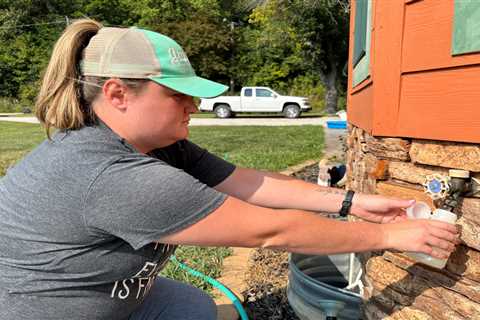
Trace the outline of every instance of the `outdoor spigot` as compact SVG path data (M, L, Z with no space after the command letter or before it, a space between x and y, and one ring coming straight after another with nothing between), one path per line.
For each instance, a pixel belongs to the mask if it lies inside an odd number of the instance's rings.
M470 190L470 172L465 170L459 170L451 169L449 171L450 181L449 186L450 184L450 189L446 198L441 208L452 212L458 205L461 196L465 196Z
M450 176L443 176L439 174L433 174L427 176L423 184L425 193L431 197L434 200L444 199L447 196L450 189Z
M442 204L441 208L448 211L453 211L458 204L460 197L467 195L473 190L474 183L473 179L470 179L470 172L465 170L449 169L449 176L443 176L439 174L435 174L427 176L425 181L423 184L425 192L434 200L441 200ZM475 178L476 183L475 184L477 190L480 190L480 185Z
M469 184L468 189L469 190L465 196L467 197L471 197L476 195L480 193L480 179L472 177Z
M450 169L452 170L449 170L450 182L450 193L454 194L457 193L463 194L468 191L469 191L470 187L469 185L470 175L470 171Z

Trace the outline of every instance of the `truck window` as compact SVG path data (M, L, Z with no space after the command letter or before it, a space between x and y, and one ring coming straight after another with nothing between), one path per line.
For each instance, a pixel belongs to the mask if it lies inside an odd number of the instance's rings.
M252 89L245 89L244 92L244 96L249 97L253 96L252 95Z
M256 89L256 96L259 97L272 97L272 92L268 90L264 89Z

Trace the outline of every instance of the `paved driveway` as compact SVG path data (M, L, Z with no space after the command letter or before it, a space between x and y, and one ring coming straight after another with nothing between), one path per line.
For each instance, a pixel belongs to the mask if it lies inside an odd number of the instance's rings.
M278 118L264 118L238 117L236 118L223 119L213 118L192 118L190 122L190 126L210 126L214 125L223 126L243 126L247 125L272 126L288 126L311 125L320 125L325 126L327 120L338 120L338 117L307 117L294 119ZM34 117L0 116L0 121L22 122L27 123L38 123L38 120Z
M16 122L33 123L39 123L39 121L34 117L19 117L13 116L1 115L0 117L0 121Z

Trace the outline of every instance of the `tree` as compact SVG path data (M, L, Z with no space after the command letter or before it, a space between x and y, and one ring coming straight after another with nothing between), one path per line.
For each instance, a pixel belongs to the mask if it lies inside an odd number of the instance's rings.
M70 10L75 10L75 4L67 5L61 1L5 0L0 3L0 40L2 44L0 48L0 96L18 97L21 93L31 91L27 88L33 85L38 78L48 61L53 43L66 25L65 15L59 15L59 12L66 12L68 6Z
M250 15L248 21L248 25L244 26L239 38L235 60L233 64L239 82L245 85L267 85L281 91L287 91L290 83L294 79L307 71L302 61L300 48L297 37L290 26L284 15L279 11L278 6L279 1L274 0L263 3L263 5L256 7Z
M89 17L101 22L106 26L136 26L162 32L177 40L185 49L199 75L223 82L228 82L228 65L230 61L229 55L231 43L229 25L222 21L224 14L221 1L213 0L166 0L162 1L150 0L74 0L66 2L59 0L0 0L0 7L0 65L0 96L32 99L38 86L38 81L48 62L54 44L69 21L76 18Z
M314 89L315 93L324 92L325 112L334 113L337 109L338 96L345 92L346 84L342 71L348 59L348 27L349 9L348 0L268 0L266 1L256 1L256 6L249 18L248 23L242 30L234 64L240 82L252 85L269 85L281 91L286 91L297 86L292 84L305 83L313 86L318 81L323 88Z
M198 74L223 83L230 82L232 91L246 85L267 85L287 94L304 94L299 92L315 92L316 97L325 89L326 110L335 113L338 95L344 92L345 83L341 71L347 59L348 13L348 0L161 0L72 0L67 2L60 0L0 0L0 92L1 96L30 98L34 95L38 80L48 61L54 43L68 22L75 18L88 17L98 20L106 26L136 26L161 32L178 41L184 48Z
M345 86L344 77L342 71L348 60L349 9L349 0L285 0L281 2L283 8L289 8L289 10L285 10L286 17L290 22L301 42L303 55L307 63L311 63L312 67L317 72L326 88L325 99L325 108L328 113L333 113L337 110L338 94L337 87L345 93Z

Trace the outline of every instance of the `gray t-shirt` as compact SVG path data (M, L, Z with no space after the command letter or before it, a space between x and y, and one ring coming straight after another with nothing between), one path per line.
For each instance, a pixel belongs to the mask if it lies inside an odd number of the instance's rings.
M227 196L211 188L232 174L234 166L186 140L147 155L136 152L134 148L104 125L100 124L72 131L56 133L51 141L45 141L15 166L0 181L0 320L79 319L125 319L140 304L150 288L156 275L162 268L175 247L154 242L162 237L183 229L195 223L219 207Z

